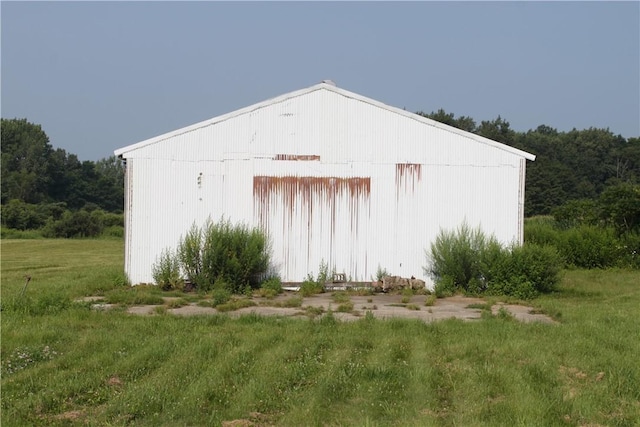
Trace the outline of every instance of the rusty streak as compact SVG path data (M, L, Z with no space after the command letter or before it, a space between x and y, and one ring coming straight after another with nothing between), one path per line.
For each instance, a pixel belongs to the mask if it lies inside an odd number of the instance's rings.
M396 164L396 176L395 178L396 188L397 199L402 188L404 188L405 192L408 191L409 185L411 186L411 191L414 192L416 183L421 181L421 164L401 163Z
M338 207L347 204L350 218L350 224L353 231L357 230L359 212L362 202L369 202L371 183L370 177L362 177L342 178L338 177L254 176L253 183L254 211L257 215L262 227L268 230L273 213L278 206L282 206L284 213L282 220L283 230L290 229L296 216L296 209L301 209L298 215L299 221L305 221L309 238L307 242L311 243L311 233L314 215L320 215L320 219L328 212L331 230L331 239L333 243L336 227L336 222L345 219L336 217L336 212L343 211Z
M321 156L317 155L305 155L285 154L276 154L274 160L298 161L319 161Z

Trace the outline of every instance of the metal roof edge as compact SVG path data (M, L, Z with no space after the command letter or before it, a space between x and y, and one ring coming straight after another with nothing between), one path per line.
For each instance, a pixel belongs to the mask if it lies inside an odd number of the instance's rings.
M256 110L274 104L318 90L322 88L335 88L329 84L321 83L306 88L286 93L282 95L262 101L240 109L218 116L172 131L132 144L114 151L115 156L120 156L125 153L156 143L174 136L189 132L221 122Z
M500 149L525 158L532 161L535 161L536 156L532 154L493 140L481 136L428 118L393 106L388 105L376 100L336 87L331 86L326 88L347 97L349 97L407 117L431 126L463 136L484 144Z
M534 161L536 156L532 154L493 140L468 132L404 110L338 87L331 84L322 82L309 87L284 94L225 114L141 141L114 151L115 156L121 156L126 153L158 142L174 136L189 132L221 122L256 110L277 103L322 89L328 90L349 98L355 99L369 104L404 116L431 126L469 138L481 143L500 149L530 160Z

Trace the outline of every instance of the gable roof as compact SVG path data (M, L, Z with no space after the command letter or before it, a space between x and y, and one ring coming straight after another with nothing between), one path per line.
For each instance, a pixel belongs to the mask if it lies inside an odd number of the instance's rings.
M114 155L120 156L126 153L161 141L182 134L219 123L256 110L319 90L326 90L334 92L348 98L354 99L392 112L431 126L444 130L511 153L532 161L537 157L532 154L481 136L456 128L399 108L390 106L375 100L337 87L330 81L325 81L318 84L302 89L284 94L249 106L235 111L200 122L115 150Z

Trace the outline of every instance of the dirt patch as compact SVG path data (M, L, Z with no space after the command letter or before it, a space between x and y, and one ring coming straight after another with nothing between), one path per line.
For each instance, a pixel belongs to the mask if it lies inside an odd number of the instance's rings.
M377 294L365 296L349 296L349 300L353 305L353 309L341 312L340 303L335 301L330 293L325 293L303 298L300 307L287 307L287 301L299 295L295 292L285 292L272 299L254 297L255 306L248 307L226 313L234 317L249 314L306 318L321 315L331 311L338 320L349 321L356 320L368 315L381 319L400 318L418 319L427 322L452 318L473 321L481 319L483 310L471 307L487 304L484 299L459 296L437 299L433 305L427 306L427 295L415 295L408 299L399 294ZM510 304L498 303L491 307L492 315L497 315L501 309L505 310L516 319L523 322L557 323L548 316L536 312L530 307ZM219 313L215 308L199 306L196 302L180 307L166 309L166 313L182 316L209 315ZM139 315L149 315L157 313L157 305L129 306L127 313Z

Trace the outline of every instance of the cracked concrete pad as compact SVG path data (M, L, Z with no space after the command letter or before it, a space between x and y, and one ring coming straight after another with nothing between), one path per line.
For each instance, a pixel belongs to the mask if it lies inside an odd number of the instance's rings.
M381 319L401 318L416 319L428 322L453 318L469 321L476 321L482 318L482 310L478 308L470 308L469 305L484 305L488 302L480 298L457 296L438 299L430 306L425 305L428 295L415 295L404 301L401 294L377 294L364 296L350 295L349 300L353 305L351 312L338 312L340 303L335 301L333 296L329 293L320 294L302 298L301 307L283 307L290 298L299 298L298 292L286 292L271 300L255 297L254 301L257 305L225 313L233 317L251 314L267 316L280 316L296 318L308 318L308 308L323 315L331 311L335 318L344 321L358 320L370 313L373 317ZM157 307L165 307L167 314L182 316L211 315L220 313L214 308L199 306L194 302L181 307L171 308L155 305L132 306L127 308L127 313L138 315L151 315L156 313ZM497 303L492 306L492 314L497 315L502 307L516 319L523 322L541 322L550 324L557 323L544 314L535 313L531 307L502 303ZM109 309L112 305L107 304L94 304L94 309ZM169 297L164 299L168 303L179 298Z

